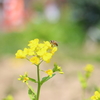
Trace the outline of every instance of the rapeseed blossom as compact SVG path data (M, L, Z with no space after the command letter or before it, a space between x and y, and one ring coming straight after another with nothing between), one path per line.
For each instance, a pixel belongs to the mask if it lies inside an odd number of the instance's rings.
M20 78L17 79L23 82L26 83L27 87L28 85L28 93L31 100L39 100L40 89L43 83L44 83L50 79L54 76L56 72L60 72L58 73L62 74L64 73L61 68L61 67L56 64L54 64L54 68L53 69L49 69L45 71L40 69L40 66L43 61L47 62L48 63L49 63L52 57L55 53L57 50L57 48L58 44L54 41L50 42L52 41L48 42L50 41L43 41L41 44L39 39L35 39L28 42L30 43L28 43L27 48L22 49L24 50L18 50L15 55L16 55L16 58L26 59L36 66L37 68L37 79L36 79L29 77L27 73L23 74L25 75L20 75ZM34 90L31 86L30 87L29 81L33 82L37 84L37 94ZM42 77L42 80L40 77L41 73L40 75L40 71L42 71L48 75L46 77Z
M24 50L18 50L16 54L15 53L16 57L16 58L27 59L31 62L33 62L31 63L37 65L41 63L41 61L44 61L48 63L50 62L50 60L54 54L57 50L57 47L56 46L52 46L52 44L48 41L44 41L43 43L39 43L39 39L36 39L29 41L28 48L24 48Z
M20 78L17 79L20 80L23 82L28 82L29 78L27 72L26 74L26 71L24 75L20 75Z
M85 76L87 80L91 75L92 71L93 73L94 67L94 66L90 64L87 64L85 68L84 67L85 72Z
M31 62L34 64L38 65L40 63L40 59L37 57L35 56L31 58L30 61Z
M19 49L15 55L16 55L16 58L22 58L22 59L26 58L26 53L24 51L20 50Z
M52 69L48 69L48 70L44 72L47 73L51 78L53 74L53 73Z
M91 98L91 100L100 100L100 92L96 91L95 92L94 94Z
M89 64L88 63L84 69L86 72L92 72L94 68L93 65Z

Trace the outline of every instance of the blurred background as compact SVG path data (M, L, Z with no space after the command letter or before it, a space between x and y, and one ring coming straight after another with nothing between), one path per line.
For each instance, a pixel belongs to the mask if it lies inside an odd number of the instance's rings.
M95 84L98 85L100 80L96 77L99 75L100 49L100 0L0 0L0 80L0 100L1 100L5 97L10 94L14 97L14 100L29 100L27 93L27 87L22 83L18 81L17 80L20 74L24 74L24 72L28 72L32 77L35 76L35 70L31 64L25 60L20 60L15 58L15 54L18 49L22 49L27 46L28 42L29 41L36 38L47 41L54 40L58 42L58 50L56 54L49 65L49 64L42 63L44 64L41 66L53 66L52 63L57 62L61 65L63 69L65 74L63 75L59 75L55 77L45 84L42 89L41 94L41 100L47 100L45 99L52 100L50 99L63 100L81 100L81 87L77 77L77 72L82 71L82 69L86 64L90 63L94 65L95 66L95 70L93 75L90 80L91 85L88 91L87 92L87 97L92 95L93 92L90 92L91 89ZM33 84L33 88L34 86L36 87L37 86ZM57 96L59 95L60 97Z

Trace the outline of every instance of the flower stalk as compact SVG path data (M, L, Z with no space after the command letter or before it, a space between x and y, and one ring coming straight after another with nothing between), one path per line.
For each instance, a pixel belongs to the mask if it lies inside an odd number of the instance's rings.
M41 86L40 81L40 76L39 65L37 65L37 76L38 84L37 93L36 100L39 100L40 90Z

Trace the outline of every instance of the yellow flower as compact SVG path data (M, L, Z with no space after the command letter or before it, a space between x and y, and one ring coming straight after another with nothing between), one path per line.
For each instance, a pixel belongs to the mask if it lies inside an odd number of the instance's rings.
M84 70L88 72L92 72L93 70L93 65L89 64L88 63L84 69Z
M34 55L35 55L34 50L29 48L24 48L24 52L28 54L27 55L31 56Z
M35 56L31 58L30 61L31 62L34 64L38 65L40 63L40 59L37 57Z
M26 58L27 53L23 52L22 50L18 50L16 54L15 53L17 59L18 58L23 58L21 59Z
M57 70L58 70L60 74L64 74L64 73L59 65L58 67L57 65Z
M95 91L94 95L90 98L93 100L99 100L100 98L100 92L96 91Z
M24 77L23 82L25 82L29 80L29 78L28 77Z
M100 92L96 91L95 92L95 96L97 96L100 100Z
M45 53L42 57L42 59L48 63L49 63L52 56L52 54L50 53Z
M97 100L99 99L95 96L92 96L91 99L93 100Z
M50 69L44 72L47 73L51 78L53 74L53 71Z
M44 43L39 43L37 49L38 47L38 51L39 50L44 47Z
M44 43L45 47L50 49L51 47L51 43L48 41L44 41Z
M36 52L38 56L42 56L46 53L46 49L44 48L40 49L40 50Z
M53 47L51 51L52 55L53 54L57 51L57 47Z
M24 75L20 75L20 78L17 79L20 80L23 82L28 82L29 78L28 77L28 73L27 75L26 71Z
M39 42L39 39L35 39L28 42L30 43L28 45L30 48L34 48L34 50L37 46Z

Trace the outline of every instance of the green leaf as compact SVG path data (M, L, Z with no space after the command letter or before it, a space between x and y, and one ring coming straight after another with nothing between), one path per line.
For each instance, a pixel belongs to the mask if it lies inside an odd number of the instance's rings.
M37 83L37 81L35 79L28 77L30 81Z
M54 66L53 71L54 73L57 69L57 66L59 66L55 63Z
M31 100L36 100L36 94L31 86L28 85L29 91L28 89L28 94Z
M41 81L41 85L45 82L52 78L54 76L56 75L54 73L51 78L50 76L44 77L43 77Z

